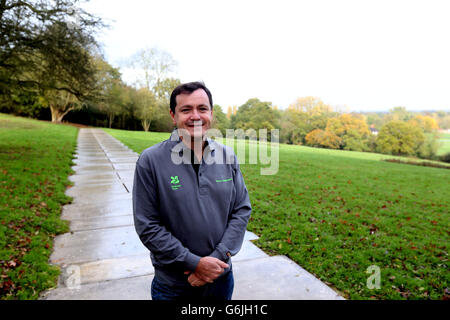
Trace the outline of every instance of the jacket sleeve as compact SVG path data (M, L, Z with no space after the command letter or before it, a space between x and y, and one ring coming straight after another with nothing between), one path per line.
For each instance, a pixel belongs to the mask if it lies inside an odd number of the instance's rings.
M168 265L177 262L183 263L187 270L195 271L200 257L192 253L175 237L167 230L162 221L159 213L155 179L152 170L141 165L140 158L136 164L132 196L133 200L133 212L135 228L138 235L143 244L150 250L158 262L164 265Z
M232 210L229 216L227 227L221 240L217 245L214 251L209 255L224 261L228 261L229 257L237 254L241 248L243 241L248 221L251 214L251 206L248 191L245 185L243 177L236 156L235 157L235 164L233 170L234 187L236 191L236 195Z

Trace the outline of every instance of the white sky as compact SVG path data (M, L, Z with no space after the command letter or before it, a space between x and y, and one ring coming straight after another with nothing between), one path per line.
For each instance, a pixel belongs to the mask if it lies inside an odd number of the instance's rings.
M232 0L225 1L125 0L91 0L84 8L110 21L111 26L100 38L107 60L116 68L140 48L156 46L169 52L178 63L175 76L183 82L203 80L212 92L214 101L225 109L230 105L241 105L254 96L284 109L298 97L315 96L332 105L351 111L387 110L396 106L404 106L409 110L450 110L450 1L424 0L420 1L380 0L330 0L291 1L277 0L268 1ZM133 74L121 67L124 80L131 83L135 80Z

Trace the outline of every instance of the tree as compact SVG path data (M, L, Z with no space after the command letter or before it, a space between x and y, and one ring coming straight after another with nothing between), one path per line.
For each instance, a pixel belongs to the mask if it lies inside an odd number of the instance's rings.
M136 109L136 113L140 120L145 131L148 132L152 121L157 117L157 100L152 92L146 88L141 88L134 93L133 101Z
M137 69L143 72L143 86L150 90L154 90L155 87L161 86L161 83L174 68L177 64L173 58L170 53L155 47L151 48L147 47L138 51L132 56L130 64L133 68Z
M155 113L157 116L152 123L155 129L161 131L170 131L173 127L172 120L169 113L170 107L170 96L172 92L177 86L181 84L180 79L170 78L166 78L158 82L158 84L154 86L154 90L157 101L157 105Z
M376 149L378 152L396 155L416 155L419 149L424 142L425 138L422 129L411 125L402 121L391 121L384 125L379 132L376 139Z
M35 118L40 119L45 119L47 114L46 109L45 100L36 93L35 92L18 90L11 90L10 99L2 101L0 105L0 112L7 113L12 113L18 116Z
M305 138L305 141L307 145L315 147L321 147L335 149L339 149L342 142L341 138L329 131L325 131L321 129L314 129L314 130L307 134Z
M425 134L424 141L420 146L417 151L417 155L421 158L431 159L435 159L439 148L439 144L437 136L436 135L427 133L429 134Z
M271 139L270 134L270 130L279 127L278 122L279 115L277 111L274 110L270 107L272 106L271 102L263 102L256 98L250 99L244 104L237 109L236 115L232 117L232 127L236 129L242 129L245 131L252 129L256 131L258 136L259 132L259 129L267 129L269 134L268 139L269 141Z
M441 118L439 118L439 122L438 123L440 128L443 129L450 129L450 114L447 115Z
M118 69L113 67L98 55L94 60L95 66L96 67L95 80L97 84L97 90L93 93L92 102L97 104L98 108L107 115L109 128L111 128L115 116L121 113L126 104L130 103L130 96L129 91L121 79L121 75Z
M437 124L436 120L429 116L423 115L417 115L413 117L415 118L410 119L409 122L412 125L419 127L427 133L430 133L439 129L438 122Z
M52 43L51 48L36 55L36 58L40 60L40 64L36 66L34 70L28 72L22 79L27 79L33 81L37 84L40 94L45 97L51 110L53 122L61 122L64 116L70 111L81 106L81 102L92 98L95 93L98 84L95 76L96 70L93 55L88 51L89 47L88 39L79 38L79 34L71 34L67 25L56 23L45 28L44 32L50 35L48 41ZM72 59L77 59L76 63L69 61Z
M450 129L450 112L440 111L438 111L434 113L434 117L438 124L438 128L446 130L447 129Z
M366 135L362 136L360 132L354 129L349 129L343 137L342 135L342 147L344 150L361 151L369 151L371 150L369 146L369 139L370 135Z
M305 144L305 138L308 133L315 129L324 129L326 124L327 123L322 124L318 123L315 119L314 125L306 112L299 112L292 108L289 108L282 113L281 118L281 130L280 141L282 142L300 145Z
M121 113L126 105L131 103L130 92L130 88L127 88L119 79L114 79L111 84L107 89L107 95L105 100L102 104L102 110L107 113L108 119L108 125L110 129L115 117Z
M232 112L232 107L230 106L228 106L227 113L226 115L227 119L231 120Z
M74 106L91 91L93 70L90 58L90 51L97 45L94 36L94 31L103 26L101 20L77 7L78 0L70 1L66 0L14 1L1 0L0 5L0 92L2 98L8 100L14 90L30 90L42 94L51 106L53 120L60 120L67 110ZM73 22L76 15L76 23Z
M301 97L297 98L295 102L290 105L289 108L299 112L303 112L307 113L312 116L314 115L326 113L332 113L332 107L326 104L318 97L306 96L308 97Z
M168 76L173 70L177 64L176 62L168 52L157 48L144 48L135 53L131 58L130 65L135 69L140 70L143 74L143 80L137 80L140 87L146 89L153 94L153 100L151 110L141 107L137 107L137 113L143 122L143 127L149 129L152 123L160 130L167 131L172 127L171 120L169 113L169 109L170 95L174 88L181 84L180 79L168 78Z
M70 92L62 90L49 89L43 91L42 96L50 108L51 112L51 117L52 122L60 123L65 115L72 110L73 110L81 106L80 102L76 96Z
M392 121L406 121L410 120L413 116L413 113L407 111L405 107L399 106L398 107L394 107L394 108L389 110L390 112L389 114L385 115L384 123L386 123Z
M359 119L354 116L350 114L343 114L338 117L334 118L330 118L327 123L327 129L333 132L339 136L343 136L350 130L354 130L358 132L362 136L368 136L370 133L367 124L363 119Z
M346 150L363 151L368 151L368 138L370 134L367 124L363 119L359 119L354 116L350 114L344 114L339 117L329 119L327 124L326 131L332 133L337 136L341 138L341 148Z
M306 144L305 138L307 134L315 129L320 129L324 130L330 117L337 116L338 113L332 111L331 107L323 102L320 98L307 96L309 97L300 97L283 112L281 116L281 134L280 141L282 142L298 144Z
M220 105L215 104L213 108L213 128L216 128L221 131L222 135L225 136L226 134L226 129L230 128L230 122L226 115L224 114Z
M179 79L171 78L164 78L166 79L159 80L155 86L153 88L156 98L160 100L164 103L169 107L170 97L171 94L174 89L181 84L180 80Z

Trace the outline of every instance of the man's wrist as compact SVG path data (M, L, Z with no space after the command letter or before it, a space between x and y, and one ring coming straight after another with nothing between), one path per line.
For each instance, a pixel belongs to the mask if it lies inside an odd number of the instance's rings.
M228 261L231 256L231 253L225 248L220 245L218 245L214 251L210 254L210 256L216 258L225 262Z
M201 257L189 252L186 257L185 261L185 265L187 269L193 272L195 271L199 262L201 258Z

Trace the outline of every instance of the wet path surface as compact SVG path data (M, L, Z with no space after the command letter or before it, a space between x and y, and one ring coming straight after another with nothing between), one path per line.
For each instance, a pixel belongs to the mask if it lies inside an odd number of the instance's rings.
M150 287L154 271L147 248L141 243L134 229L131 196L135 164L138 158L137 154L100 129L80 129L74 169L75 173L69 178L75 184L65 193L73 198L72 203L63 207L62 218L70 221L70 232L56 237L54 243L54 251L50 258L50 263L60 266L62 271L57 288L45 292L40 299L62 300L67 299L150 299ZM234 299L342 299L335 292L289 259L283 256L270 257L252 243L258 237L247 231L242 249L233 259L233 266L235 281Z

